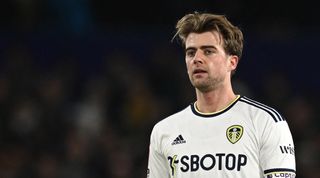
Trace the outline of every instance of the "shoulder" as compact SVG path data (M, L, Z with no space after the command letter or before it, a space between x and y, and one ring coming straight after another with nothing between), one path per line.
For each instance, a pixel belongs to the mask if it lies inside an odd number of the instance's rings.
M189 114L192 113L190 106L188 106L181 110L164 118L156 123L155 124L153 127L153 132L161 132L163 133L168 132L171 130L175 130L180 124L180 123L185 121L186 120L184 118L188 117Z
M189 106L175 113L170 115L159 121L155 124L155 127L164 127L172 125L178 122L181 122L182 118L183 118L190 113L191 109L190 106Z
M241 96L239 100L240 103L242 103L242 107L247 108L249 111L251 115L255 115L256 116L258 115L266 118L271 119L275 122L285 121L285 120L279 112L273 107L267 105L245 96Z

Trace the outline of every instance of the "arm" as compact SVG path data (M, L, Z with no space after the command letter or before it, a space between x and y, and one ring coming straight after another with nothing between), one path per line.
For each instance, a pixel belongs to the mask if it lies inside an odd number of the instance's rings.
M266 178L273 177L295 177L295 168L296 170L295 159L294 144L290 130L288 125L285 120L275 122L271 119L267 119L266 125L262 129L263 131L261 136L260 155L260 165Z
M160 137L157 137L157 134L155 129L153 129L152 134L151 132L149 151L148 170L148 178L169 178L170 176L168 166L168 162L165 156L161 153L160 148Z

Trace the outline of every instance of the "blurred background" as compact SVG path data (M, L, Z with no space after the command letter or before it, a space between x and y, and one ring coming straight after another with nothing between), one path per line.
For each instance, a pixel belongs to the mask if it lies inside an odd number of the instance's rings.
M233 81L236 92L263 102L279 110L288 121L294 138L297 162L297 178L319 178L320 153L319 98L320 80L318 79L320 27L318 6L310 1L238 1L224 0L198 1L194 0L176 1L163 0L154 2L90 0L4 0L0 2L0 171L0 178L139 178L146 177L149 137L153 125L161 119L186 107L195 100L194 90L190 84L186 73L183 50L175 41L171 42L176 21L186 13L197 11L225 14L232 22L243 30L245 38L244 53Z

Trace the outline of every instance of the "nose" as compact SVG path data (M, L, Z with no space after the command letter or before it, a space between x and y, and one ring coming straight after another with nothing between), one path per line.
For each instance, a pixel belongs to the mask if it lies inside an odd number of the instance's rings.
M201 52L201 51L198 50L195 54L194 59L193 57L193 62L196 63L203 63L203 56Z

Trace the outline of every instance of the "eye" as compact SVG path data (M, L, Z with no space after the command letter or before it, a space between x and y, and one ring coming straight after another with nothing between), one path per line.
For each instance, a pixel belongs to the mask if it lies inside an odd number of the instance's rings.
M189 57L194 57L195 55L195 50L187 50L186 52L186 56Z
M216 52L213 50L207 49L205 50L204 51L205 56L206 55L210 55Z

